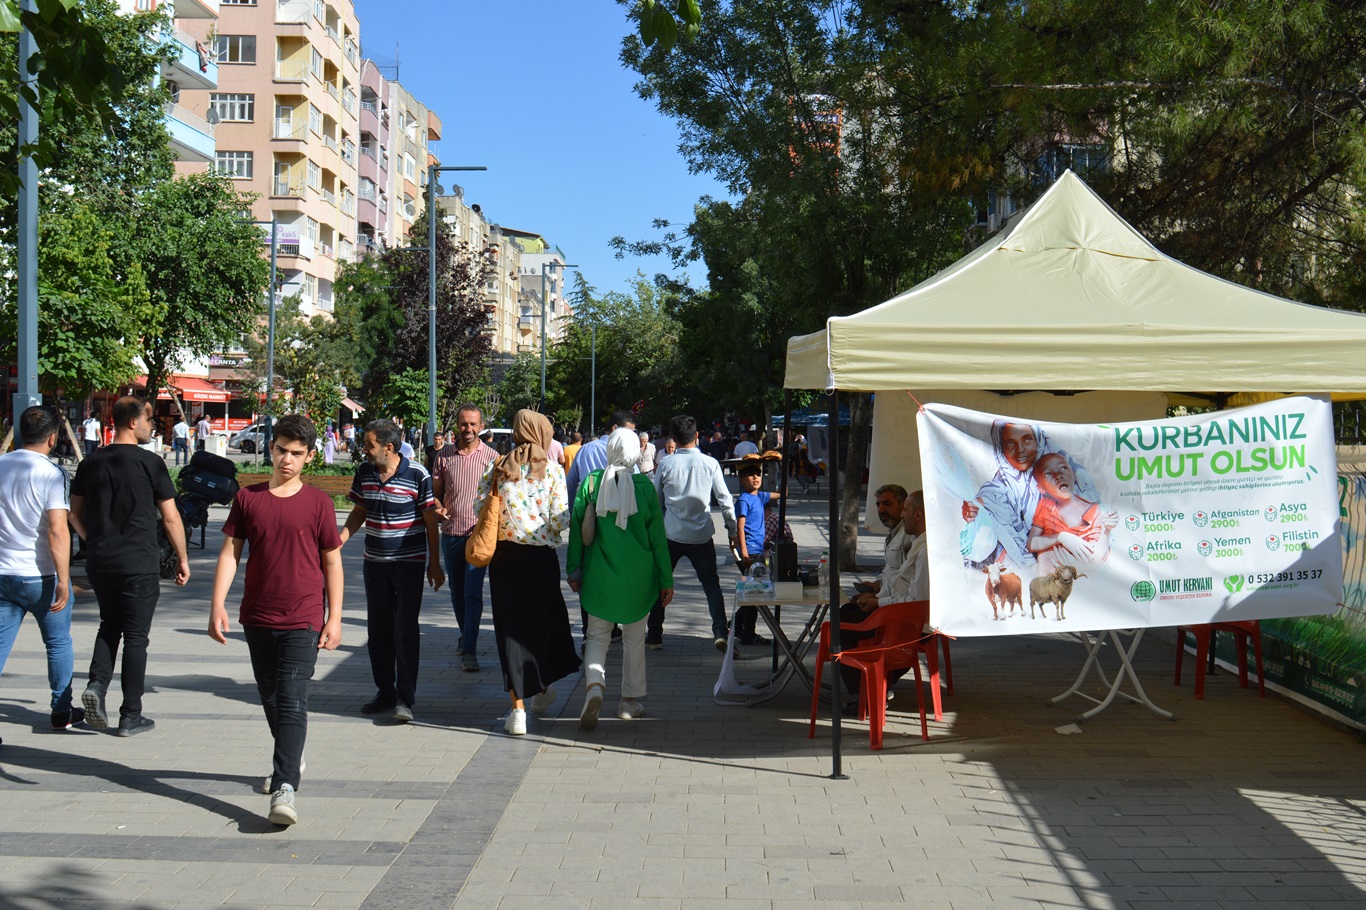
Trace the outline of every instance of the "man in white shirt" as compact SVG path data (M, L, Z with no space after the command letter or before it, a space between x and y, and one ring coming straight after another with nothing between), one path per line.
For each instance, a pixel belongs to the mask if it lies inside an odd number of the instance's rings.
M864 621L873 610L895 603L929 599L929 575L924 532L926 519L922 490L908 495L904 487L889 483L875 490L875 505L879 518L889 531L884 542L884 568L877 582L857 583L854 587L860 591L853 600L840 608L840 623L855 624ZM857 699L861 673L842 666L842 677L852 699ZM875 633L849 633L841 628L841 648L852 648ZM907 671L890 671L887 680L889 687Z
M182 455L186 463L189 459L189 441L190 429L182 414L179 420L172 428L172 438L175 461L175 465L182 465Z
M84 454L87 458L93 451L99 447L102 425L96 413L92 412L82 424L82 432L84 448Z
M60 419L55 409L35 405L22 412L19 424L24 447L0 457L0 670L4 666L25 615L35 616L46 651L52 728L59 731L84 720L84 710L72 707L73 646L70 631L74 600L69 575L70 546L68 480L64 471L47 458L56 444Z
M202 451L206 449L207 442L212 431L212 426L206 414L201 414L201 417L196 426L196 451Z
M656 466L656 446L650 442L648 433L641 431L639 435L641 446L641 454L638 466L639 473L648 474L652 473Z
M672 566L676 568L680 559L686 556L695 570L707 600L715 646L722 654L726 651L729 627L718 573L714 541L715 529L710 509L711 500L715 498L721 509L723 522L731 539L735 539L737 526L732 497L722 476L719 463L697 447L698 436L695 419L685 414L672 419L670 432L678 447L675 453L656 469L654 481L664 512L664 527ZM663 604L658 600L648 616L645 646L655 651L662 649ZM575 466L583 456L581 452Z

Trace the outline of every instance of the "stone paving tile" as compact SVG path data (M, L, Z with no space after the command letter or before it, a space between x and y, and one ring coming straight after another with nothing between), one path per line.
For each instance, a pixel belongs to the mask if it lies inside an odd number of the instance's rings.
M1068 738L1053 731L1071 720L1071 707L1046 707L1043 697L1067 687L1082 650L1063 636L955 641L956 691L924 744L901 696L892 703L886 749L869 751L865 724L844 724L844 781L831 781L830 724L822 715L814 741L805 735L810 696L795 683L777 700L752 708L718 707L710 697L717 664L699 586L684 562L662 652L649 652L648 717L630 723L607 716L594 733L577 730L578 679L559 684L561 699L522 741L494 732L505 706L490 635L483 644L481 674L462 674L454 664L454 626L444 595L428 595L417 723L404 727L360 717L355 709L373 695L357 607L348 608L342 650L319 657L298 826L281 830L264 822L267 799L254 791L269 765L268 740L241 640L219 648L201 632L213 554L193 551L191 588L164 590L149 665L148 710L158 729L131 742L89 733L50 734L36 705L45 681L37 636L23 634L7 666L0 720L0 906L59 898L62 907L410 907L813 908L1089 908L1189 907L1287 908L1366 905L1365 758L1355 737L1280 699L1249 697L1226 672L1211 676L1204 701L1170 685L1171 635L1150 634L1137 658L1138 669L1155 700L1179 714L1172 724L1131 705L1116 705ZM349 604L363 604L356 552L346 554ZM76 651L89 652L91 615L78 599ZM741 675L764 673L765 660L739 663ZM799 541L814 523L798 519ZM609 701L617 682L609 659Z

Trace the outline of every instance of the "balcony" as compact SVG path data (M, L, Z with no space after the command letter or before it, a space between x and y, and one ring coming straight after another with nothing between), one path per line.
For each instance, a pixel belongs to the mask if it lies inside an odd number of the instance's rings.
M359 189L359 198L364 201L375 203L377 196L376 189L372 186L366 186L363 182Z
M360 109L373 114L378 114L378 104L374 101L363 101L360 102Z
M322 296L321 293L317 299L317 309L324 312L332 312L334 309L334 304L332 296Z
M353 115L357 115L357 103L358 99L356 93L348 87L343 93L342 98L342 102L345 110Z
M353 163L355 159L356 148L355 143L348 139L342 143L341 150L341 157L344 162L349 163Z
M325 189L321 191L322 199L334 207L337 205L337 198L335 192Z
M330 149L334 152L339 152L339 145L337 141L333 136L324 134L323 137L323 141L326 147Z
M306 198L307 187L303 177L291 178L282 178L278 177L273 181L272 194L276 197L290 197L302 199Z
M324 28L325 33L332 41L334 43L340 46L341 43L339 34L337 30L334 26L329 25Z
M183 89L211 90L218 86L218 66L209 47L180 29L168 28L165 36L173 45L171 60L162 63L162 77L175 82Z
M307 24L312 16L313 3L309 0L278 0L275 22L282 24Z
M216 159L216 148L213 126L184 108L174 103L167 103L165 107L165 124L170 140L171 147L178 161L201 163L213 163Z
M325 82L325 87L328 93L336 100L340 100L340 91L335 83Z
M308 63L306 61L276 60L274 78L278 82L305 82L309 71Z
M373 159L377 157L376 147L373 144L363 143L360 146L360 151L362 155L366 155Z
M278 119L274 120L273 138L279 140L295 140L302 141L306 139L306 123L301 117L297 122L290 119Z
M358 66L358 47L354 39L348 37L345 39L344 54L345 58L354 66Z
M282 257L296 257L311 260L315 253L315 242L309 238L300 236L295 240L287 243L283 242L277 245L277 256Z
M348 192L342 196L340 209L343 214L349 216L354 216L355 212L355 197Z
M335 258L335 252L333 246L323 243L325 244L320 244L321 255L328 258Z

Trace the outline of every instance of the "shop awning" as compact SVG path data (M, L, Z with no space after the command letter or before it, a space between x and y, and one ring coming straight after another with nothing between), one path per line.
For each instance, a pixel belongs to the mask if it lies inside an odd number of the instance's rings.
M343 397L341 404L356 414L363 413L365 408L349 397Z
M160 390L157 396L159 400L171 400L172 396L169 389L174 387L184 401L200 403L225 403L231 400L231 393L199 377L185 376L175 376L169 381L168 387ZM146 388L147 376L142 375L135 380L134 384Z

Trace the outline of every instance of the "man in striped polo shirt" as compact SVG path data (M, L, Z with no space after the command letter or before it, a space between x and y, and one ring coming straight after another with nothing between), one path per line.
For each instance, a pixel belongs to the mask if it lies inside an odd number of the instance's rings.
M438 515L441 519L441 547L449 580L452 604L460 631L460 641L456 649L465 672L477 672L480 668L475 652L483 609L483 590L486 568L468 565L464 557L465 544L478 519L473 508L480 480L498 453L478 438L484 428L481 410L473 404L465 404L458 410L453 444L438 451L434 463L433 483Z
M367 424L363 438L364 463L358 468L348 497L355 504L340 535L343 545L363 524L366 528L364 578L367 606L368 651L378 695L360 709L367 715L392 710L395 720L403 724L412 720L419 658L419 615L423 593L423 571L435 591L445 582L439 557L436 505L430 473L421 465L398 453L403 440L401 430L392 420L380 419Z

